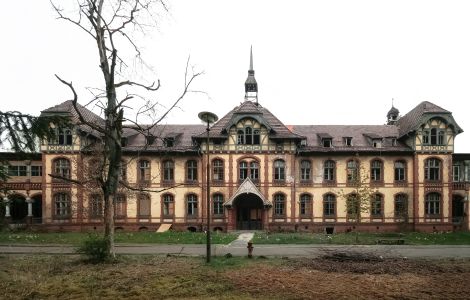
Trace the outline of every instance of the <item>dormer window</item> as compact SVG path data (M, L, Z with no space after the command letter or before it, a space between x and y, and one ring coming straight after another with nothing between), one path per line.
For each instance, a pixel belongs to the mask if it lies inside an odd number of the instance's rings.
M328 148L332 147L332 139L330 138L324 138L323 137L322 142L323 147L327 147Z
M423 144L426 145L445 145L445 130L443 129L436 128L432 128L429 130L425 130L423 133Z
M57 128L56 130L56 134L55 138L51 139L49 139L49 144L62 145L72 145L73 143L72 137L72 133L71 129L65 128Z
M352 146L352 137L343 137L343 141L345 146L350 146L348 147Z
M308 140L305 139L301 140L300 145L302 147L308 146L307 145L307 141Z
M376 148L382 148L382 139L373 139L372 142L373 147Z
M392 138L392 146L397 146L397 139L396 138Z
M164 139L164 146L167 147L173 147L174 145L174 138L171 137L171 138L168 137Z
M155 137L150 135L151 136L146 136L146 141L147 145L151 145L154 144L155 140Z
M121 147L126 147L128 144L128 138L123 137L122 139L121 137Z
M258 145L260 144L260 130L258 129L253 129L252 127L248 126L243 129L238 129L237 132L237 144Z

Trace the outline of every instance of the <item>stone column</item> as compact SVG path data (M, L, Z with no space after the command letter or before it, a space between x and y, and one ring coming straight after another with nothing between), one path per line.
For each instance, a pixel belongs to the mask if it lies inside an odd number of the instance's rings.
M28 209L27 222L28 224L32 224L33 213L32 212L32 205L34 201L34 200L29 197L27 197L26 200L27 206L28 204Z
M5 221L6 223L10 223L11 222L10 205L10 201L6 195L3 199L3 201L5 205Z

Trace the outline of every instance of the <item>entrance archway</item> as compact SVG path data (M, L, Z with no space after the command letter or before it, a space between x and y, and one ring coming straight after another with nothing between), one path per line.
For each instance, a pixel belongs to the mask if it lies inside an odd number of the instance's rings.
M236 230L263 230L263 220L264 208L263 201L257 195L249 193L239 195L234 201L233 204L233 208L236 214Z
M10 205L10 211L12 223L26 223L26 217L28 213L28 209L26 201L24 196L18 194L14 194L10 196L9 195Z
M463 221L464 213L464 202L463 199L465 198L459 195L453 195L452 200L452 219L453 223L457 223L459 224Z
M39 194L32 197L33 201L32 206L32 211L33 217L32 222L35 224L41 224L42 222L42 195Z

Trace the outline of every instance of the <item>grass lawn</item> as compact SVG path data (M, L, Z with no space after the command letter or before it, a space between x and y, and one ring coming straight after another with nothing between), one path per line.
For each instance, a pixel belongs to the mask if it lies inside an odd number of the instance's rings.
M115 242L118 243L157 244L206 244L206 237L205 233L199 232L175 232L169 231L164 233L146 232L120 232L115 234ZM0 244L69 244L76 245L81 243L89 235L86 233L78 233L74 232L66 233L46 233L24 232L5 232L0 232ZM227 244L238 237L234 234L218 233L216 232L211 234L212 243L217 244Z
M359 244L369 245L376 244L377 240L385 238L394 238L399 237L405 241L405 244L412 245L432 245L436 244L447 245L470 245L470 232L431 233L426 233L410 232L401 234L395 233L359 233ZM329 235L316 233L273 233L257 232L253 239L253 244L342 244L346 245L355 243L356 238L355 233L341 233Z
M78 256L42 255L1 255L0 260L0 287L2 299L261 299L457 299L468 299L468 279L470 275L470 260L421 261L417 260L393 259L369 262L363 261L344 262L324 258L280 259L214 258L208 266L202 258L150 256L120 256L115 262L96 265L83 263Z
M274 233L256 232L252 242L255 244L341 244L346 245L351 244L355 244L355 233L341 233L329 235L317 233ZM116 243L157 244L206 244L206 235L201 232L181 232L169 231L164 233L146 232L122 232L116 233L115 239ZM0 244L68 244L77 245L87 238L88 233L45 233L23 232L8 232L4 231L0 233ZM400 238L404 240L407 245L431 245L435 244L446 245L470 245L470 232L432 233L424 233L411 232L400 234ZM378 239L399 237L397 233L359 233L359 244L370 245L375 244ZM237 238L237 234L229 233L212 233L212 244L227 244Z

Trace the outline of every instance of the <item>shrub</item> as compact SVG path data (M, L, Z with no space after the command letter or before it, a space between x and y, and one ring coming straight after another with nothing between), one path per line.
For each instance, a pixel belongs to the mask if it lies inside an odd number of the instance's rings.
M87 239L83 241L76 251L77 253L82 254L86 256L88 261L92 263L98 263L105 262L109 257L109 245L105 239L94 234L90 234Z

